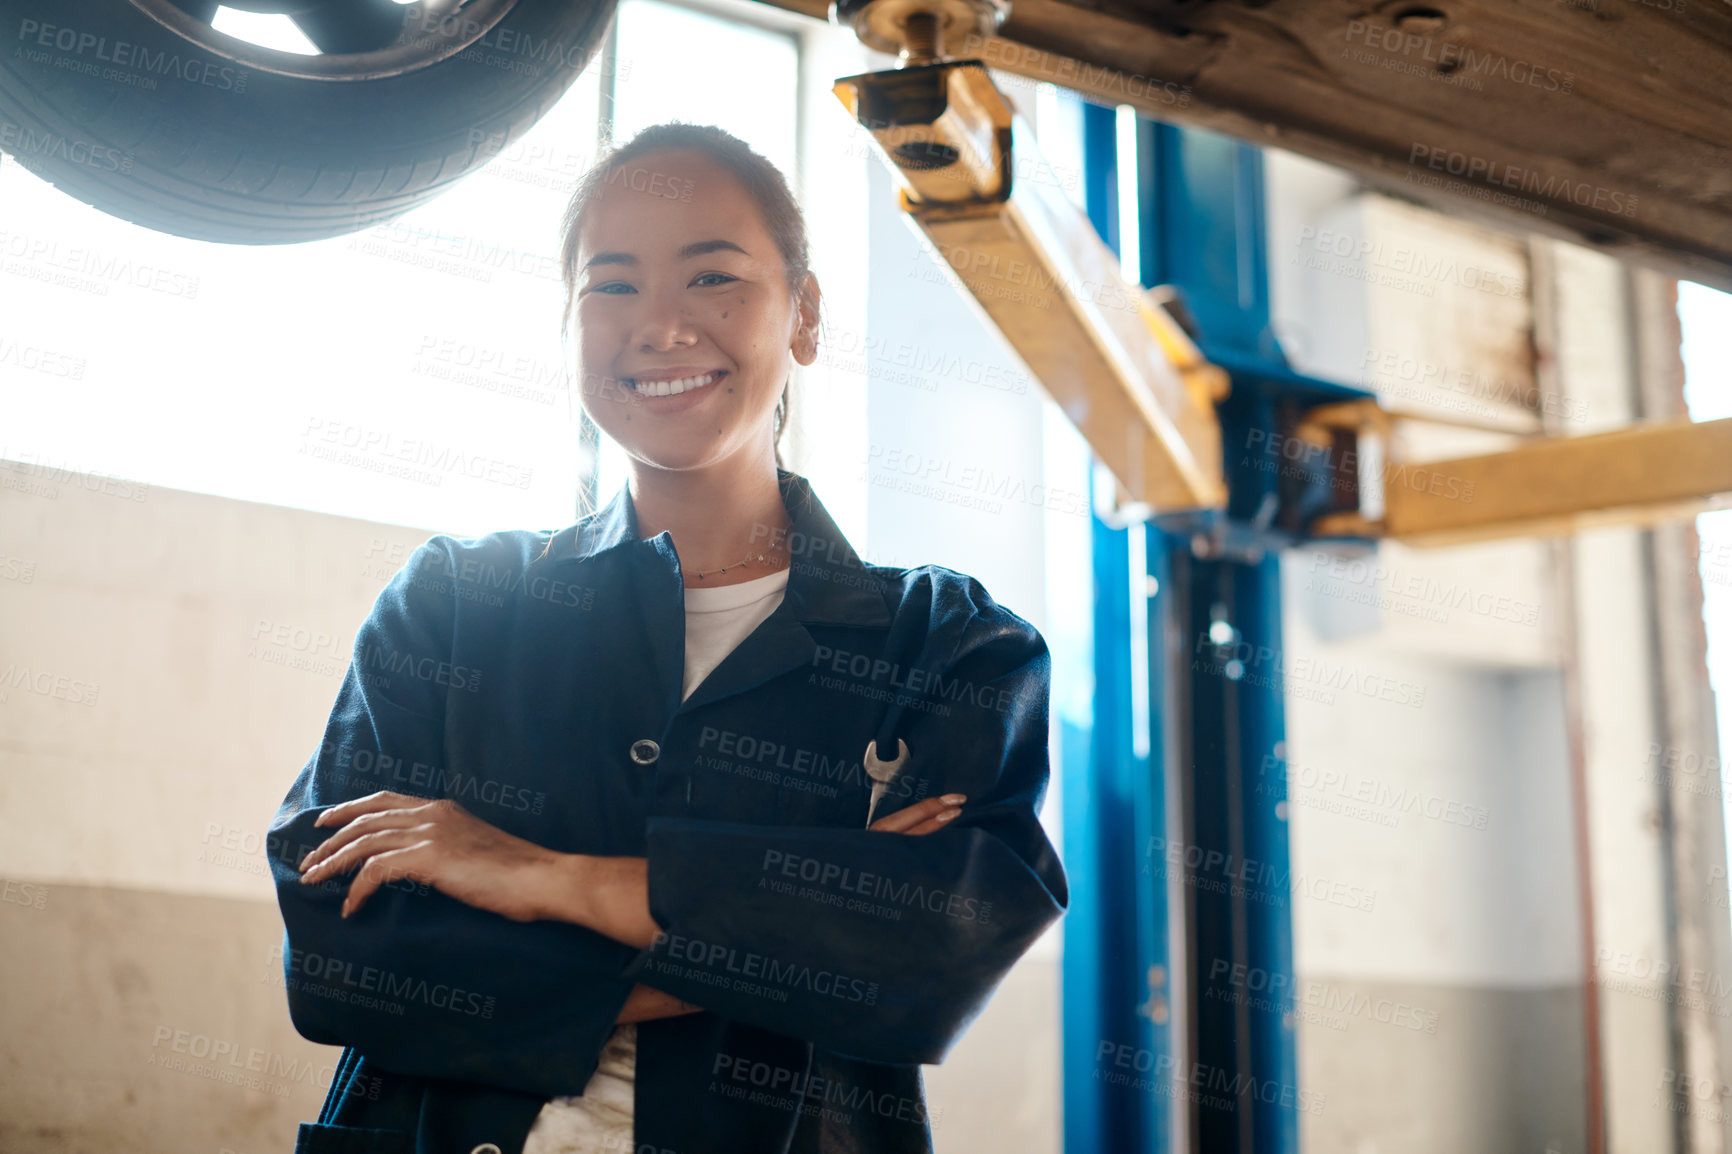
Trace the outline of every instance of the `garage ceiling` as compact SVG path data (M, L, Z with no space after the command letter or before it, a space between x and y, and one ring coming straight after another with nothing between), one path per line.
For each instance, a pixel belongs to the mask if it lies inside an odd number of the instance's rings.
M1067 87L1108 104L1127 103L1160 120L1213 130L1341 166L1378 189L1508 230L1545 233L1732 292L1732 0L1453 0L1449 4L1355 4L1298 0L1015 0L997 39L947 44L949 55L981 58L994 68ZM828 7L819 0L764 0L824 20Z

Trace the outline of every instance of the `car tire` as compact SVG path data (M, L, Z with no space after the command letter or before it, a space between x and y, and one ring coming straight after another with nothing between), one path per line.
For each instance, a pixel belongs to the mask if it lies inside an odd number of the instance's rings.
M547 112L595 56L611 23L618 0L515 0L478 40L429 63L378 76L304 75L250 67L240 44L199 23L197 39L148 12L143 0L0 0L0 150L68 195L107 213L151 229L198 240L237 244L280 244L322 239L362 230L416 208L495 156ZM441 27L433 15L418 4L402 6L402 20ZM331 55L320 61L338 67L351 58Z

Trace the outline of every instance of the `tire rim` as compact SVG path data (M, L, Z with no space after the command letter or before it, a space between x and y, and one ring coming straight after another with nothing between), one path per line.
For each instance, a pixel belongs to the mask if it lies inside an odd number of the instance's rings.
M246 11L288 15L315 46L323 42L339 49L308 55L268 48L220 31L169 0L130 0L136 8L166 28L204 50L251 69L291 77L331 81L370 80L398 76L423 69L459 53L485 37L515 8L519 0L420 0L409 5L390 0L232 0L225 6ZM366 51L343 51L338 45L367 42Z

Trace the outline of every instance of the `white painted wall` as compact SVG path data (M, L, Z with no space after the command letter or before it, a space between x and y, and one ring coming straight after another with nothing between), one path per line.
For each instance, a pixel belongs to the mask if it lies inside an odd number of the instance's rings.
M65 674L100 686L93 705L12 689L0 704L7 736L0 874L71 883L276 902L259 839L295 775L316 748L359 627L380 587L430 532L160 488L135 486L136 501L82 487L76 478L6 461L0 479L32 486L0 488L0 519L7 552L34 564L33 581L0 597L0 667Z
M1303 899L1294 902L1295 962L1301 989L1318 1000L1298 1017L1301 1081L1330 1108L1300 1117L1305 1149L1359 1153L1531 1148L1581 1138L1579 986L1584 979L1560 670L1567 607L1553 594L1551 556L1542 543L1520 540L1439 549L1322 547L1290 551L1282 561L1288 680L1288 785L1294 871L1374 891L1375 906ZM1387 409L1485 426L1410 422L1390 444L1396 460L1416 462L1494 450L1541 426L1529 344L1533 320L1526 244L1381 196L1360 193L1336 171L1273 151L1268 155L1272 308L1278 333L1298 370L1373 390ZM1293 677L1316 664L1365 677L1391 678L1424 694L1419 706L1334 689L1326 676ZM1359 997L1410 1006L1418 1032L1350 1012ZM1529 1044L1538 1058L1514 1056Z

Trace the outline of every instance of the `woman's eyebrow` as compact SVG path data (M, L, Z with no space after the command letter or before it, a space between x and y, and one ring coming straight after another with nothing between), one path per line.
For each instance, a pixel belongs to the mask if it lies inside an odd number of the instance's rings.
M745 250L733 242L723 239L713 239L704 241L695 242L682 247L676 257L681 260L718 251L731 251L750 256Z
M736 243L723 239L712 239L687 244L678 251L676 258L681 260L718 251L734 251L747 256L751 255ZM635 266L639 261L634 254L616 251L608 251L597 254L584 264L583 269L587 270L598 265L614 264Z

